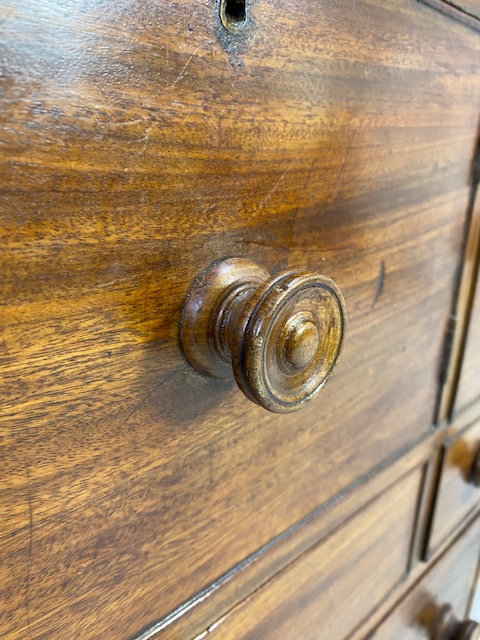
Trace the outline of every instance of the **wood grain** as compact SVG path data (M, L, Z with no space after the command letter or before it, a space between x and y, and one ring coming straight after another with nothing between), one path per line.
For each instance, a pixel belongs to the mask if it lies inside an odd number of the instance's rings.
M468 196L469 165L480 105L480 45L475 34L412 0L349 2L262 0L252 4L248 24L238 34L225 34L212 0L197 3L124 0L117 2L3 1L1 132L2 245L1 374L2 484L1 488L2 632L7 638L129 638L180 605L395 453L429 431L435 403L437 373ZM273 273L287 268L319 270L334 278L345 295L350 322L343 356L331 386L297 416L271 416L239 396L230 384L201 377L183 361L177 339L180 306L192 279L214 259L234 255L253 259Z

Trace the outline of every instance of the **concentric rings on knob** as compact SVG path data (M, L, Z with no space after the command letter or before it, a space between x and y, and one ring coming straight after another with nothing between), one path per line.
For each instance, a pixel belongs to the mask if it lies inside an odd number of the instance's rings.
M322 388L332 371L341 348L344 334L346 314L343 298L334 282L322 276L305 272L292 272L271 278L257 289L249 299L238 322L237 340L232 345L232 365L237 383L247 396L271 411L283 413L297 410L307 402Z

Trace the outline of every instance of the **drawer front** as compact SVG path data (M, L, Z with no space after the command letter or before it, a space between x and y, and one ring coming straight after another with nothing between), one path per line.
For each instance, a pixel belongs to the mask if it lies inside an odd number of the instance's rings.
M422 469L414 469L312 551L308 552L241 604L207 635L213 640L278 640L340 640L349 637L368 615L406 575L412 538L416 507L420 489Z
M395 610L368 638L380 640L431 640L440 607L450 604L458 620L468 618L472 613L468 610L478 564L480 549L480 523L478 519L442 557Z
M53 2L2 0L5 90L2 95L3 141L0 153L4 225L9 241L0 255L2 298L0 342L4 481L1 491L2 552L13 568L1 586L9 595L6 634L64 639L80 631L83 638L128 638L230 575L232 569L429 429L436 399L437 371L462 237L472 150L480 103L480 45L476 35L414 0L324 1L259 0L251 3L247 25L234 33L224 32L214 2L70 3L68 12ZM186 364L178 344L178 322L184 297L193 280L213 259L243 255L273 272L293 267L319 271L336 280L346 299L350 324L341 361L322 395L297 414L274 416L248 401L230 381L203 377Z
M464 356L462 361L459 384L455 404L455 409L457 413L471 404L480 398L480 290L480 279L477 274L477 280L472 309L468 329Z
M480 464L476 464L480 461L480 420L465 431L446 441L443 446L440 476L429 541L429 552L433 553L455 530L470 515L480 508Z

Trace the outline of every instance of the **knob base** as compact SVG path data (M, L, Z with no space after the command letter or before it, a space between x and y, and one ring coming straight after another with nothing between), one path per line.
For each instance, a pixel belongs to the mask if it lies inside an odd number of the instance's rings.
M231 258L216 261L197 277L188 292L182 308L180 324L180 344L187 360L197 371L213 377L227 378L232 376L231 356L227 337L228 327L232 315L239 306L243 307L252 292L269 276L268 272L255 263L243 258Z

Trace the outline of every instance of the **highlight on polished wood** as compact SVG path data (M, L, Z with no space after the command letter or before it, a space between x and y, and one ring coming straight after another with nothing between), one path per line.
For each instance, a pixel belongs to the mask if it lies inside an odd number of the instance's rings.
M215 262L195 280L186 297L180 323L180 339L185 356L191 365L202 373L217 377L229 376L232 368L238 385L247 397L266 409L276 413L287 413L300 409L321 390L332 372L341 350L345 333L346 317L345 303L341 292L332 280L322 275L303 271L286 271L273 276L254 262L239 257Z

